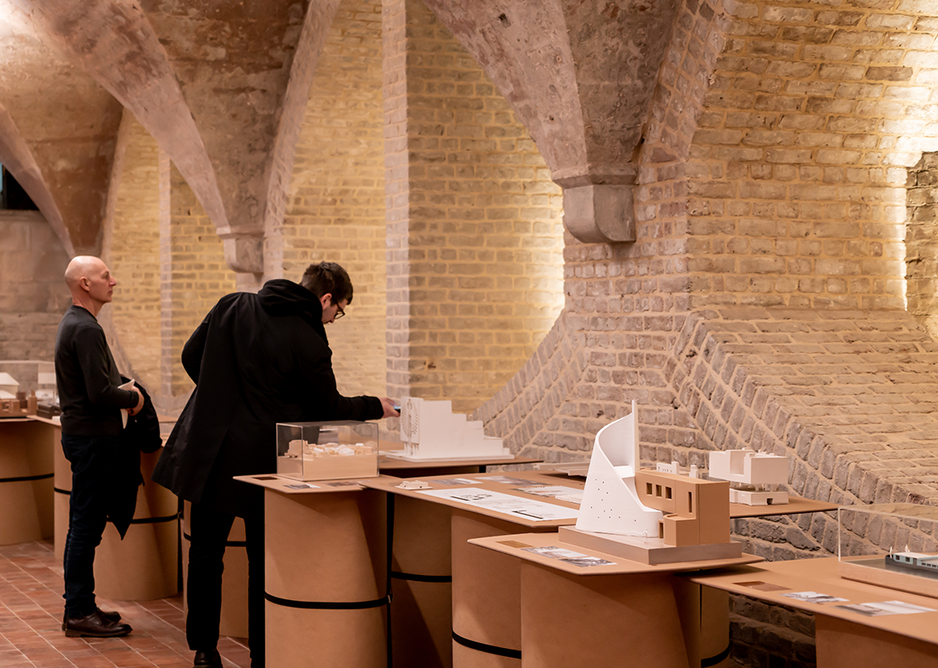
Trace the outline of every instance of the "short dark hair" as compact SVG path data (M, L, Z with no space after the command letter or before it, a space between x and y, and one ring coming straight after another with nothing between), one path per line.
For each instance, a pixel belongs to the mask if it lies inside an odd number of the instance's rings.
M309 265L303 274L300 284L319 298L328 293L332 295L332 303L337 304L345 300L351 304L353 296L353 288L351 280L345 269L336 263L328 262L323 262Z

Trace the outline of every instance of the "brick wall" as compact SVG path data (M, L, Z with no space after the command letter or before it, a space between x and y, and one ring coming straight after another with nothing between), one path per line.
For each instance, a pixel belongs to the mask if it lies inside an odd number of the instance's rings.
M60 318L71 303L64 281L64 273L69 259L63 247L42 215L34 211L0 211L0 360L29 360L52 361L55 337Z
M393 394L452 399L455 412L472 411L513 376L534 351L557 317L561 284L561 198L537 149L502 97L473 60L421 1L385 0L386 163L388 168L388 274L389 384Z
M182 177L165 155L160 155L160 248L161 342L162 394L166 397L175 397L188 394L193 385L181 365L180 354L185 343L210 309L220 297L235 290L235 275L226 264L221 240L217 235L214 226Z
M381 6L377 0L341 3L331 27L314 76L297 147L287 210L283 226L283 276L297 282L308 264L325 260L339 262L350 274L355 290L352 304L347 310L347 317L329 326L328 331L339 390L347 395L385 395L386 373L384 332L386 277L385 271L384 178L382 135L381 66Z
M122 372L140 381L148 391L158 392L161 384L160 267L159 150L155 142L129 111L125 111L119 132L112 173L102 248L102 256L117 281L111 304L102 310L102 320L107 321L111 346Z
M907 310L919 319L933 336L938 334L938 258L938 173L938 154L926 153L916 165L909 170L906 188L907 222L905 229L906 288Z

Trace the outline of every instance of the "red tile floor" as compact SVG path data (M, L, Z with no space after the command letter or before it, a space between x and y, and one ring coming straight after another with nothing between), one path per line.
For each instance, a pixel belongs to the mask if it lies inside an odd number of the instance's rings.
M107 610L118 610L134 631L124 638L106 639L66 638L61 628L63 609L62 565L55 559L51 540L0 547L0 667L78 668L138 668L156 666L167 668L191 668L194 654L186 646L181 594L171 598L145 602L114 601L98 598L98 606ZM246 642L242 639L222 638L218 646L226 668L247 668L250 664Z

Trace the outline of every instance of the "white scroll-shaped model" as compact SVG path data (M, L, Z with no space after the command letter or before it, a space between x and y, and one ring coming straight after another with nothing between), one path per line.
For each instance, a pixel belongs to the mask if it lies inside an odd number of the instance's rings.
M484 435L482 421L468 421L466 415L453 413L450 401L430 401L407 396L402 402L400 424L404 450L402 454L388 452L384 454L410 460L463 459L500 457L509 454L503 446L502 439Z
M635 477L640 461L636 405L633 400L631 414L607 425L596 434L576 528L583 531L655 538L659 536L659 523L663 516L661 511L648 508L641 503L635 485Z

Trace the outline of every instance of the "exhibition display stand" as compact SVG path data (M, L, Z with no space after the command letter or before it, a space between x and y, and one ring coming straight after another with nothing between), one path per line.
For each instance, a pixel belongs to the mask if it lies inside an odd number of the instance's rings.
M273 475L243 476L236 478L265 488L265 546L266 664L280 668L306 668L313 659L319 668L344 668L348 666L383 668L387 665L387 607L388 603L386 514L385 495L364 489L354 481L329 481L301 482Z
M551 529L575 522L576 504L523 492L525 480L566 487L574 493L582 489L582 481L554 478L535 472L511 472L499 474L473 474L461 476L422 476L418 479L427 485L427 489L401 489L402 480L385 477L360 481L367 486L390 493L394 506L408 509L406 513L395 513L393 548L397 567L406 568L416 605L411 615L395 625L396 608L392 608L392 629L402 629L392 635L393 655L397 666L520 666L521 639L519 606L520 574L516 562L487 552L467 543L470 538ZM479 505L476 498L490 492L520 500L519 513L505 512ZM547 514L563 515L563 519L537 519L540 504ZM510 482L496 482L484 478L503 478Z
M794 608L815 614L817 666L823 668L846 666L853 668L876 668L887 665L904 666L938 666L938 599L841 578L838 574L838 558L830 557L779 562L768 562L723 572L693 574L689 579L698 584L728 592ZM924 608L926 611L901 614L876 614L872 608L862 604L874 604L887 601ZM845 600L817 602L817 598L786 595L800 592L816 593Z
M0 546L38 540L52 535L54 526L53 497L53 452L59 444L60 428L53 421L31 417L0 419L0 507L3 511L0 521Z
M699 589L690 583L672 577L673 573L751 563L762 559L745 554L736 558L649 565L623 559L604 552L564 543L556 533L527 533L507 537L499 536L471 539L471 544L512 560L520 570L521 667L526 668L563 668L575 665L611 668L626 664L640 668L696 668L707 651L701 646L711 630L702 626L710 621L700 613ZM558 548L588 559L599 559L606 563L599 565L579 565L553 556Z

